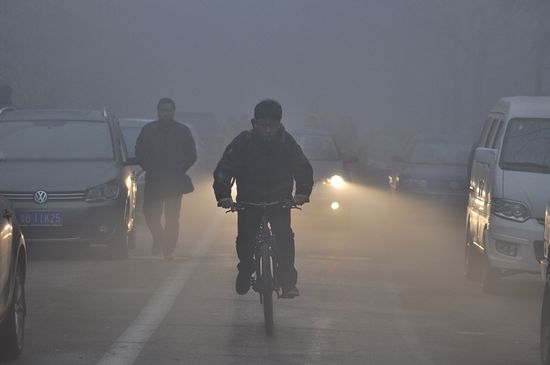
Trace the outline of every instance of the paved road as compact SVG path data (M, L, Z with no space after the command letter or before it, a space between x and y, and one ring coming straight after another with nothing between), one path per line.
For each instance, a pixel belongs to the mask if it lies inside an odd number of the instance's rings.
M25 351L17 364L252 364L266 363L297 364L504 364L525 365L538 363L538 327L541 292L539 276L527 275L507 278L498 295L484 295L475 283L465 281L462 276L463 240L462 214L442 206L407 202L372 188L351 187L349 192L354 196L353 221L346 226L317 215L306 207L295 215L300 297L293 300L275 300L276 333L272 339L264 335L262 314L257 295L238 296L234 291L235 264L234 241L236 217L214 208L208 181L198 185L197 193L184 199L183 230L175 261L169 262L150 255L150 237L144 226L140 227L137 246L127 261L108 260L104 247L70 248L32 246L27 291L29 308Z

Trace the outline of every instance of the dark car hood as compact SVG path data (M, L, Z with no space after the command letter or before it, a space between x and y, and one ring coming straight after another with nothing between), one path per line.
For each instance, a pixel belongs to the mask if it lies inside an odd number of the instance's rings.
M400 175L419 179L438 180L467 181L467 165L453 165L431 164L407 164L400 170Z
M321 181L325 179L329 178L336 174L342 176L343 172L343 162L340 160L331 161L315 160L310 160L313 169L314 179L316 181Z
M23 192L40 190L51 191L83 191L91 187L105 183L117 177L119 168L117 162L113 161L80 161L76 162L52 161L2 161L0 164L0 191Z

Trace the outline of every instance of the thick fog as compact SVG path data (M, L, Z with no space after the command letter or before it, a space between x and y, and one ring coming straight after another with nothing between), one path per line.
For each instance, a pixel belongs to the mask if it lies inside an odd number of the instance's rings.
M220 122L232 117L245 119L256 102L268 96L277 99L284 105L286 124L300 123L314 116L334 124L349 117L365 132L387 130L453 132L476 135L487 111L497 99L504 96L546 94L550 93L550 3L544 0L518 1L431 1L427 0L375 1L277 1L29 0L1 0L0 5L0 82L12 85L15 105L27 107L108 107L121 116L152 116L159 96L174 97L179 111L214 113Z

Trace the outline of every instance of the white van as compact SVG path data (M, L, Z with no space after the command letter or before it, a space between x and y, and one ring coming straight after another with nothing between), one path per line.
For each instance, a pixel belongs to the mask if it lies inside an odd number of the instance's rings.
M523 272L540 273L539 264L543 258L545 208L550 192L550 97L512 97L501 99L491 111L482 131L475 153L471 169L466 225L465 268L465 276L470 279L481 279L483 290L490 292L496 290L500 280L504 275Z

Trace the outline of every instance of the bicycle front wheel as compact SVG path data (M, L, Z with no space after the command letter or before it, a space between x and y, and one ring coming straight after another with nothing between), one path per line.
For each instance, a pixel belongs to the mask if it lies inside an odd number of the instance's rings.
M261 289L263 300L264 318L266 335L271 336L273 333L273 329L274 325L273 320L273 291L272 266L270 254L266 254L262 255L262 261L261 265L262 271L261 279L262 277Z

